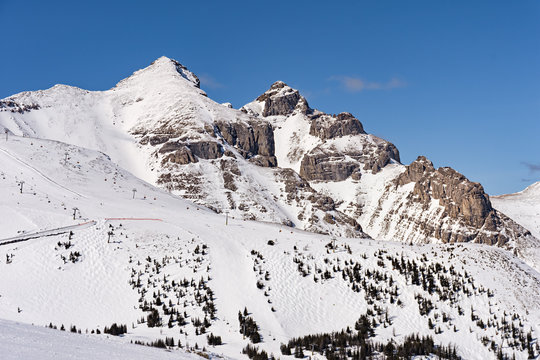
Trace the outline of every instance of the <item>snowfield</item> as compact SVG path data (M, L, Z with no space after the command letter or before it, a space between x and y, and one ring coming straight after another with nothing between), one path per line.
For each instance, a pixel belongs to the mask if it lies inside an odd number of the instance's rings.
M530 231L536 238L540 238L540 181L531 185L524 190L518 193L491 197L493 205L499 210L509 216Z
M169 352L144 346L126 344L113 337L104 338L98 335L81 335L45 328L3 320L0 320L0 352L4 360L36 359L47 360L90 359L97 360L120 359L145 360L162 359L201 359L198 355L179 351Z
M261 339L255 346L283 359L294 357L281 354L280 346L295 337L352 328L363 313L375 322L373 341L381 342L393 339L398 343L411 334L431 335L437 344L456 346L458 354L466 359L488 359L497 357L490 344L510 356L525 360L527 352L512 335L532 333L535 343L540 331L540 274L507 251L494 247L473 244L415 245L368 239L349 239L315 234L280 225L239 219L215 213L146 183L114 163L103 153L55 141L10 135L9 141L0 141L0 319L0 341L0 350L13 358L146 358L192 357L184 349L231 358L247 358L241 351L251 340L240 333L239 312L245 310L258 326ZM174 339L175 349L170 352L127 344L132 341L150 342L168 337ZM127 333L120 337L102 334L114 323L127 325ZM31 234L93 221L94 223L39 237ZM221 336L223 344L211 346L206 338L210 334ZM158 312L157 326L149 327L152 307ZM64 325L67 333L41 328L50 324L59 328ZM25 241L3 245L1 240L15 237ZM74 325L82 334L67 334ZM12 321L36 326L15 325Z
M536 182L520 192L512 194L490 197L495 208L510 217L529 231L536 239L540 239L540 182ZM522 244L518 244L519 256L538 271L540 271L540 240L533 241Z

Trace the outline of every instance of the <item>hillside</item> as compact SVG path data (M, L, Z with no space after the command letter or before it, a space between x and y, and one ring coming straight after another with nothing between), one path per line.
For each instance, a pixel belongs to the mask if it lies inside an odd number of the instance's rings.
M11 221L0 229L1 239L16 237L24 241L0 245L0 273L0 318L39 326L74 327L82 332L103 331L114 323L126 325L127 334L116 339L120 342L141 341L145 343L169 337L187 347L238 358L248 343L284 359L280 346L300 336L355 328L355 323L365 315L374 333L367 338L371 342L403 341L409 334L431 335L437 345L456 345L457 354L467 359L494 359L498 350L522 360L527 357L527 333L536 339L540 328L540 274L505 250L481 244L434 244L414 245L363 238L342 238L307 232L285 226L229 217L227 226L225 216L177 197L137 178L114 163L102 153L54 141L12 136L0 144L1 187L0 192L0 216ZM240 332L239 313L247 313L240 318L256 322L259 343L250 325L246 339ZM85 223L64 233L36 237L31 233ZM210 346L206 336L211 333L222 337L223 345Z
M536 239L540 239L540 182L536 182L520 192L513 194L504 195L491 197L492 202L494 207L514 220L529 231ZM522 246L520 256L528 260L527 261L538 270L540 270L540 243L536 242L537 246L533 246L530 241L528 246Z
M201 359L201 357L193 354L175 352L171 353L158 349L135 345L129 345L117 341L112 337L106 339L101 336L95 335L91 336L74 334L46 328L16 323L0 319L0 352L4 360L31 359L51 360L84 359L105 360L113 358L120 359L146 360L161 359Z
M535 237L540 238L540 182L536 182L520 192L514 194L510 194L491 197L492 201L495 207L515 220L530 231Z

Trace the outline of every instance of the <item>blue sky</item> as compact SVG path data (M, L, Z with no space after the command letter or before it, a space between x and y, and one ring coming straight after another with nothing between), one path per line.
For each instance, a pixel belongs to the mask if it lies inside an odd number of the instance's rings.
M105 90L162 55L177 59L200 77L209 96L219 102L228 101L239 107L255 98L278 79L302 91L312 106L329 113L351 112L361 120L366 130L392 142L399 148L403 163L408 164L419 155L426 155L437 166L451 166L472 180L481 182L489 194L516 192L540 178L540 1L530 1L203 1L22 1L0 0L0 32L3 44L0 59L0 99L21 91L43 89L62 83L93 90Z

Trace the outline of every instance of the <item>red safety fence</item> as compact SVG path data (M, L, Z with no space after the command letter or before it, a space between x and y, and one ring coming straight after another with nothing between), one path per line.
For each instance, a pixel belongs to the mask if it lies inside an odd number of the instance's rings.
M162 219L156 218L105 218L105 220L138 220L155 221L163 221Z

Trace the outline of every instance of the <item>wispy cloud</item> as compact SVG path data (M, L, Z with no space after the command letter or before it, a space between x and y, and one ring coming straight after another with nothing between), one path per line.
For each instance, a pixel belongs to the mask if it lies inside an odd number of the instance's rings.
M368 81L358 77L346 76L333 76L328 80L336 81L340 83L347 91L354 92L358 92L366 90L387 90L397 88L406 87L407 83L397 78L393 78L386 82L378 82Z
M198 76L202 86L208 88L213 89L217 89L225 87L224 85L211 76L207 74L200 74L202 75Z
M526 166L529 170L530 173L540 172L540 162L539 164L535 164L527 162L522 162L522 164Z

